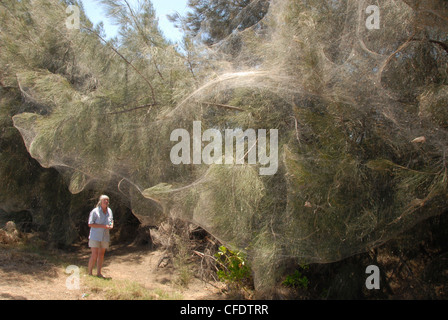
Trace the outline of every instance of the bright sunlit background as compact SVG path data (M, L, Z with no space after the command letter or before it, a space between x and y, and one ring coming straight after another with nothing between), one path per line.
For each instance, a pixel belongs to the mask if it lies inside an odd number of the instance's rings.
M186 12L187 0L151 0L159 20L159 26L166 38L174 42L178 42L182 39L182 35L180 31L174 27L173 23L168 20L166 16L173 13L177 12L182 15ZM82 0L86 13L91 22L95 25L102 21L104 25L104 30L106 34L106 38L109 39L117 35L118 27L112 24L109 20L99 4L94 0ZM128 0L131 6L139 0Z

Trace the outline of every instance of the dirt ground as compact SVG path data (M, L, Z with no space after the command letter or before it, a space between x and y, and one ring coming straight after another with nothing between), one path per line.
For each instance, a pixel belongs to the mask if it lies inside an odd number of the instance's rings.
M93 279L85 273L91 250L84 244L70 251L53 251L50 255L24 250L9 246L0 247L0 300L103 300L108 298L103 289L97 286L102 281L111 281L107 285L115 283L131 283L151 293L150 299L201 300L216 300L225 299L224 284L217 282L205 282L193 276L189 277L187 286L179 284L179 273L170 265L163 267L157 266L163 253L159 251L151 251L146 248L131 246L112 246L106 254L102 273L109 280ZM66 273L66 268L70 265L78 266L80 271L79 276L79 289L69 290L66 284L68 279L72 274Z
M65 250L48 250L48 244L42 244L38 237L29 236L22 244L17 237L0 229L0 300L116 300L120 299L189 300L215 300L252 299L255 295L251 291L240 293L231 292L224 283L213 281L207 282L197 278L195 268L204 271L208 268L197 268L202 265L199 258L188 250L177 256L187 258L180 265L178 260L159 264L164 254L161 250L153 250L148 246L120 243L112 246L106 253L103 270L103 275L111 279L105 280L86 275L90 251L86 241ZM300 269L309 281L308 289L290 290L283 289L273 298L284 299L317 299L428 300L446 300L448 296L448 244L447 220L434 219L397 239L371 251L330 264L311 264L307 270ZM366 266L374 264L381 269L381 290L365 290ZM65 272L68 266L79 266L79 289L71 290L67 287L67 281L72 275Z

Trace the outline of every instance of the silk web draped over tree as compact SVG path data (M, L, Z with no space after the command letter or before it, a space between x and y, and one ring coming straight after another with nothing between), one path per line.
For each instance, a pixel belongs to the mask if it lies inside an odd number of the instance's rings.
M1 85L21 93L1 102L18 105L13 119L31 155L44 167L54 167L63 174L73 194L102 182L115 186L116 196L128 199L130 208L143 224L157 225L167 218L178 218L201 226L226 245L248 253L258 289L268 288L278 280L286 260L301 263L329 263L366 251L391 239L428 217L440 214L447 210L448 84L448 6L447 1L387 0L349 0L345 1L299 0L245 1L246 5L226 15L219 1L210 1L203 21L193 17L173 17L187 31L181 50L165 39L158 28L155 13L149 1L132 6L126 1L99 1L120 27L120 38L105 42L101 25L94 28L81 11L80 29L66 27L67 4L81 5L75 1L1 1ZM169 140L172 131L181 127L192 134L193 121L201 121L202 129L278 129L278 169L275 175L259 175L260 164L173 164L169 153L176 142ZM227 18L226 27L216 31L210 21ZM365 10L372 5L377 11ZM252 147L246 142L246 151Z

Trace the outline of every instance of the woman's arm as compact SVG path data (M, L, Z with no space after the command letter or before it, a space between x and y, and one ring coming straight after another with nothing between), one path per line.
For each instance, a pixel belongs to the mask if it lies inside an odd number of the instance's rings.
M89 224L88 226L92 228L99 228L110 229L110 226L101 224Z

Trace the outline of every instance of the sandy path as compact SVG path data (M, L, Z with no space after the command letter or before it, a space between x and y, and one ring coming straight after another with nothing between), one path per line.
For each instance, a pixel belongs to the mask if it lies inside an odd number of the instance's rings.
M25 252L12 248L2 248L0 250L0 300L19 300L23 299L34 300L69 300L86 299L91 300L104 299L103 292L92 290L84 270L90 255L89 248L80 248L74 252L58 252L57 257L64 262L64 266L36 253ZM104 281L111 281L122 282L127 281L136 282L148 290L156 292L164 292L177 299L195 300L206 299L210 300L223 299L222 291L223 285L219 283L206 283L192 276L187 286L181 286L176 280L179 276L172 267L157 268L157 264L163 253L156 251L152 251L131 247L112 247L106 255L102 274L113 279ZM67 265L73 265L81 267L79 290L69 290L66 285L67 279L70 275L64 272ZM158 298L156 293L153 298Z

